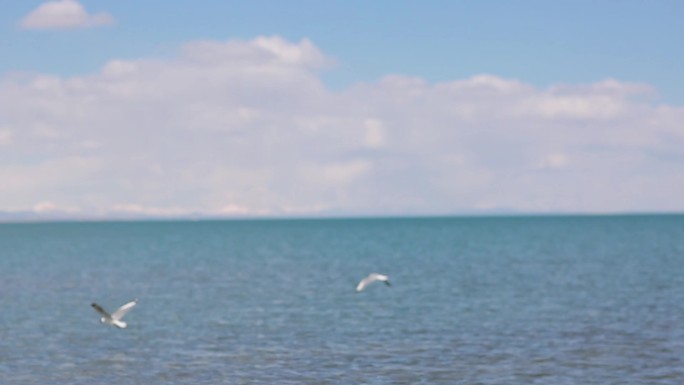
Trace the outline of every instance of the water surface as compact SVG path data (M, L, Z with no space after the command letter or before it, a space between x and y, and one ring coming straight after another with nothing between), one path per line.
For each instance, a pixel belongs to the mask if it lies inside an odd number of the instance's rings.
M0 224L0 379L7 384L88 384L113 382L133 384L683 384L684 371L684 216L449 218L160 222ZM102 325L89 304L94 301L111 310L136 297L141 302L126 318L130 328L120 330ZM376 284L359 294L353 292L358 281L370 272L389 274L393 287Z

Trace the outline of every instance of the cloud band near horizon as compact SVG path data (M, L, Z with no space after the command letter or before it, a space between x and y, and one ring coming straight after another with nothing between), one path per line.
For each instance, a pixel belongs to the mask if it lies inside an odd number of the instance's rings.
M43 74L6 76L0 84L0 211L66 212L75 215L144 215L167 216L200 215L239 216L326 215L398 215L504 211L535 213L681 211L684 207L684 107L658 103L657 91L648 85L609 79L590 84L560 84L543 89L517 80L486 74L434 84L419 77L391 74L375 82L356 84L344 90L331 90L321 81L321 71L330 70L332 60L310 41L291 42L276 36L250 40L198 41L185 44L174 59L111 60L97 73L65 78Z

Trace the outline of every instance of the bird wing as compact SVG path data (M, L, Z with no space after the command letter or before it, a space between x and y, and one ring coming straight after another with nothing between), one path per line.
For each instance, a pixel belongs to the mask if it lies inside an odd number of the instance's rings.
M369 282L369 279L367 278L363 278L358 284L356 288L356 290L357 292L362 291Z
M370 274L370 275L361 280L358 284L356 288L356 292L361 291L368 285L377 279L375 276L377 274Z
M388 277L388 276L376 273L374 273L369 276L370 278L371 276L373 280L377 280L385 282L387 282L389 278Z
M95 303L92 303L91 306L106 319L109 320L113 319L112 318L112 316L107 312L99 305Z
M137 303L137 299L136 299L122 306L115 311L110 317L114 320L119 320L125 316Z
M362 291L366 286L375 281L382 281L386 283L389 287L389 284L388 277L384 275L375 273L373 273L368 276L360 281L356 288L356 292Z

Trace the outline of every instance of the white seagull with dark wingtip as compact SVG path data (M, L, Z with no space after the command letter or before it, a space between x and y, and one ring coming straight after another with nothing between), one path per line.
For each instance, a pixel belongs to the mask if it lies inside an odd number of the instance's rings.
M372 273L365 278L360 281L356 288L356 291L359 292L363 290L367 286L372 283L376 281L380 281L384 282L387 286L391 286L390 282L389 281L388 276L376 273Z
M100 322L106 324L114 326L118 328L127 328L127 323L121 320L137 303L137 298L117 309L114 313L110 314L106 311L99 305L95 303L90 304L96 311L102 315Z

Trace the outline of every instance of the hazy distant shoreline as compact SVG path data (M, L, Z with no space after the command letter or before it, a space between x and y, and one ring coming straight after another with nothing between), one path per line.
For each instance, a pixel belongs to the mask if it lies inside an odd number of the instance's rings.
M471 212L439 215L435 214L410 214L382 215L344 214L287 216L283 215L261 216L228 216L206 215L165 216L143 215L124 215L120 214L108 215L79 215L58 213L52 214L39 213L24 211L14 212L0 211L0 224L25 223L98 222L155 222L240 221L271 221L294 220L311 221L324 220L371 220L394 219L428 219L433 218L437 219L518 218L609 217L644 217L683 216L684 212L633 212L599 213L582 212L574 213L537 213L507 212Z

